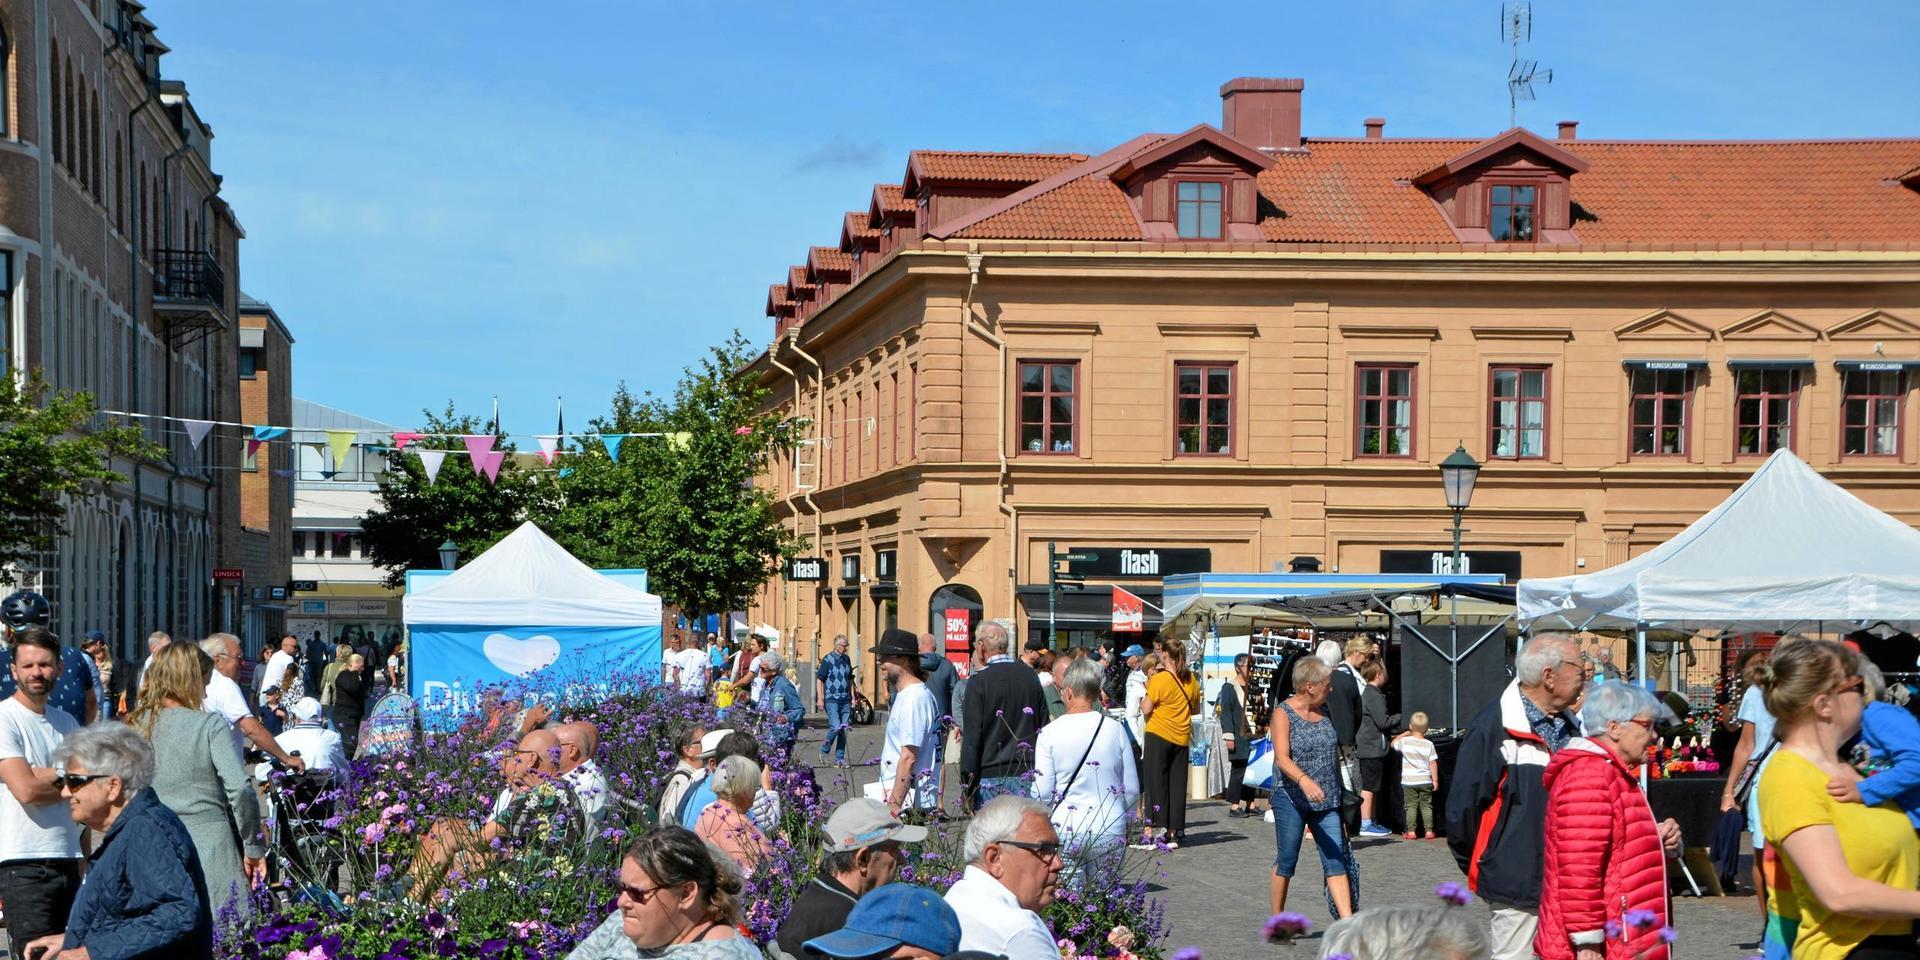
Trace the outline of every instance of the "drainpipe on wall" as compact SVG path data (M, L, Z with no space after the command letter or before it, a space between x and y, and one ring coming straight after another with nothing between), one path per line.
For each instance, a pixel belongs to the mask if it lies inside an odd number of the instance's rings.
M1018 626L1018 509L1009 503L1010 471L1007 449L1007 421L1006 417L1008 352L1007 344L975 318L972 310L973 296L979 280L984 258L971 244L966 259L969 275L968 287L962 304L962 319L967 328L997 348L1000 360L999 365L997 449L999 465L998 486L998 507L1008 518L1009 565L1007 574L1009 580L1008 611Z
M792 379L794 412L798 414L801 397L799 373L777 360L781 339L777 337L766 353L770 364L785 373ZM783 596L793 601L794 610L787 611L783 602L783 614L788 614L785 621L788 630L797 632L797 615L798 599L789 583L783 582ZM796 537L800 537L802 524L800 514L794 503L794 494L798 487L796 472L794 488L785 495L784 501L789 511L794 516ZM814 661L818 662L819 656L817 648L814 652ZM798 641L796 636L794 649L798 649Z
M124 200L134 206L128 218L129 266L129 301L127 306L133 334L130 355L130 390L128 400L129 412L141 413L141 372L140 357L144 350L142 338L146 325L139 311L140 291L138 260L142 232L139 227L142 185L136 172L135 118L157 97L157 86L149 82L147 95L129 110L126 121L126 136L128 195ZM143 521L143 458L134 458L132 462L133 482L132 513L132 544L134 559L134 608L125 621L125 626L132 626L137 635L139 621L146 616L144 609L146 578Z

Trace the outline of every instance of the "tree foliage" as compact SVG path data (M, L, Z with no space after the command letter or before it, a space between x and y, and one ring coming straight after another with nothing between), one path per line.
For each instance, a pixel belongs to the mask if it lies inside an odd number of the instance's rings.
M137 459L164 459L164 449L145 441L137 427L97 426L84 430L96 414L92 394L50 392L39 370L32 370L23 380L10 369L0 372L0 522L0 566L32 562L37 553L49 551L66 532L63 497L126 478L108 465L114 455Z
M471 468L461 436L484 434L487 426L475 416L457 414L451 402L443 412L424 411L423 437L406 450L386 453L389 469L379 482L380 505L361 520L365 554L371 563L386 570L386 586L403 586L407 569L440 569L439 546L449 538L459 547L461 558L472 559L517 527L541 493L536 477L521 469L512 455L513 445L502 442L501 447L509 452L493 485ZM459 450L462 454L446 457L434 483L429 483L416 449Z

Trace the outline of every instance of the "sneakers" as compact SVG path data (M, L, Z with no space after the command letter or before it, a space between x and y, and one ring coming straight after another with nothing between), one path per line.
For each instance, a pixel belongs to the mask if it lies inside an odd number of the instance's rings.
M1359 832L1359 836L1370 837L1389 837L1393 835L1391 831L1373 821L1364 821Z

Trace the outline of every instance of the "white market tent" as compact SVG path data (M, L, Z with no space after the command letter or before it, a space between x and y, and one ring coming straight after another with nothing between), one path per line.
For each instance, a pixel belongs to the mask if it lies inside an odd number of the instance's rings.
M1607 629L1658 628L1785 632L1822 622L1864 626L1882 621L1908 632L1920 629L1920 531L1877 509L1825 478L1787 450L1777 451L1722 503L1667 542L1623 564L1589 574L1519 581L1516 600L1518 618L1535 626Z
M578 626L660 626L663 609L659 597L626 586L587 567L530 521L526 523L452 574L418 582L404 599L404 620L410 627L419 624Z

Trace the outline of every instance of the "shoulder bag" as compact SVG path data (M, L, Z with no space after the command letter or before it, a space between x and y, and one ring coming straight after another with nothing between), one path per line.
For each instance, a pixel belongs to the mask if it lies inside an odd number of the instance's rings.
M1087 747L1067 782L1060 788L1050 808L1050 813L1056 811L1065 798L1076 781L1101 733L1107 718L1104 713L1100 713L1095 730L1090 737Z
M1758 776L1761 766L1780 741L1770 737L1768 743L1756 754L1749 759L1734 780L1733 793L1735 803L1743 810L1747 807L1749 798L1757 785Z

